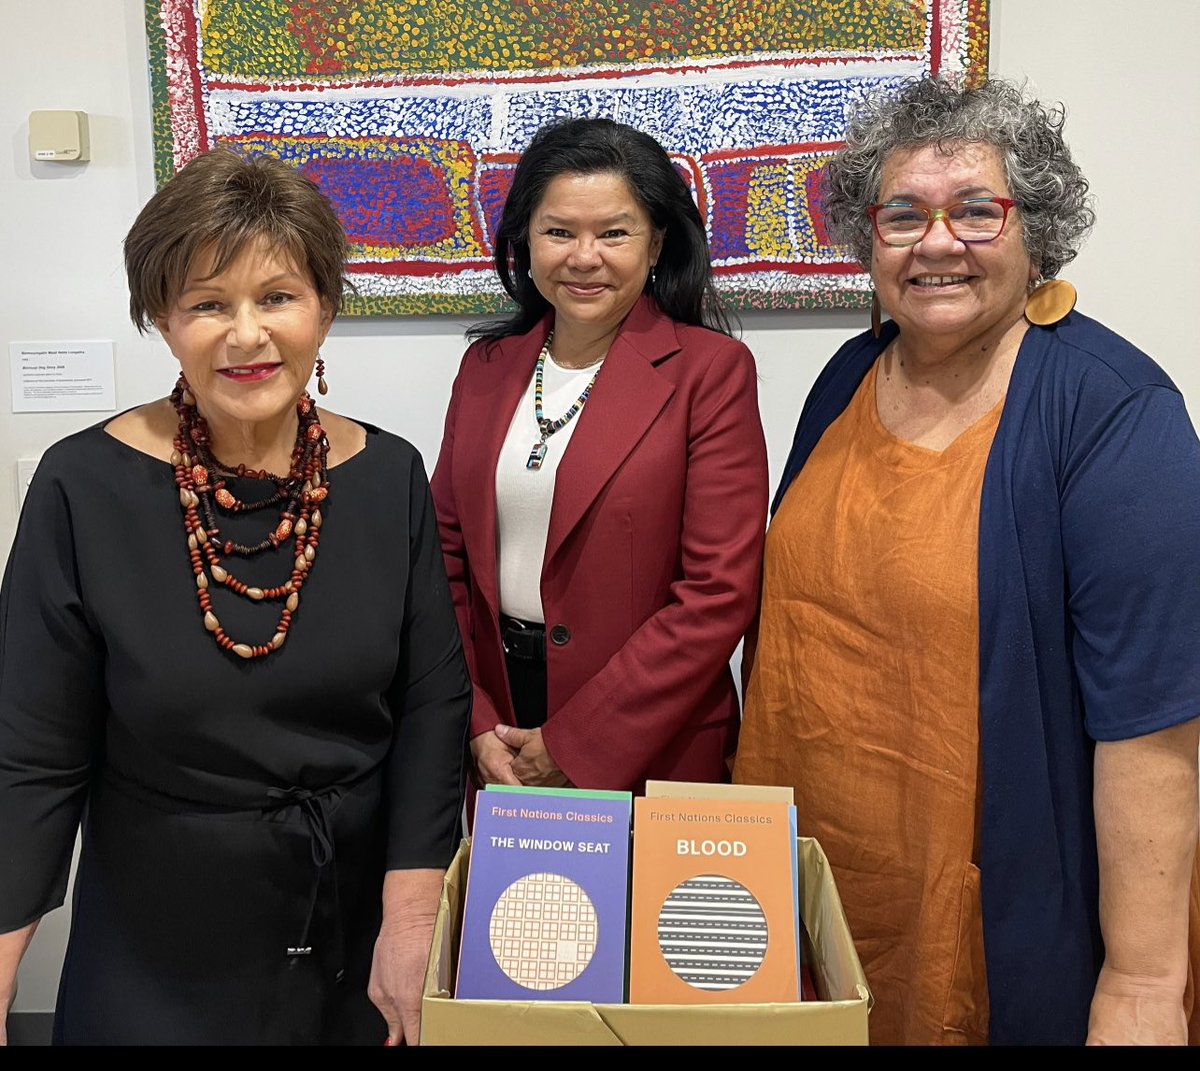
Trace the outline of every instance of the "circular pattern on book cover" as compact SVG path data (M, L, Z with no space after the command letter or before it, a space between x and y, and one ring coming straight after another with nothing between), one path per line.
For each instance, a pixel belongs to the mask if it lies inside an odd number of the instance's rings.
M766 953L768 934L765 913L753 894L738 882L719 875L703 875L691 878L677 886L665 900L658 917L658 936L660 951L675 974L689 985L702 990L719 992L737 988L751 978L761 964Z
M530 990L543 991L558 989L575 980L590 963L596 948L598 925L596 910L586 892L567 877L550 872L525 876L508 886L493 908L489 925L489 940L492 953L499 967L512 981Z

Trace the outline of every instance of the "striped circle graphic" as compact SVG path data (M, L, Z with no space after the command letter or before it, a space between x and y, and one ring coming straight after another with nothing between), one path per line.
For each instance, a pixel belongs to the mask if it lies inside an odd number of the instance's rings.
M719 875L704 875L689 879L675 888L665 901L659 914L658 931L659 947L668 964L676 975L693 987L708 991L728 991L745 983L760 966L765 955L768 935L765 914L752 893L736 881Z
M498 966L512 981L530 990L542 991L558 989L575 980L589 964L595 952L598 928L595 908L585 891L567 877L549 872L525 876L507 887L493 909L489 926L489 944Z

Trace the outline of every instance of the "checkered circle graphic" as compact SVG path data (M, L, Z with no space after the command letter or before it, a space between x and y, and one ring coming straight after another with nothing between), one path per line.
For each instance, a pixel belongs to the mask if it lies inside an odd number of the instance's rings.
M598 928L596 911L585 890L564 876L548 872L525 876L507 887L493 909L489 926L489 941L496 962L511 980L530 990L543 991L558 989L575 980L589 964L595 952Z

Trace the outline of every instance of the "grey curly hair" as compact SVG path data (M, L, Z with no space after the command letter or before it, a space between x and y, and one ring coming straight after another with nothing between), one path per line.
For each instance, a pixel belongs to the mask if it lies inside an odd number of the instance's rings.
M1025 96L1024 87L998 79L965 90L951 81L929 78L910 83L897 95L874 94L851 117L844 149L826 166L823 207L833 238L849 246L860 263L869 268L873 244L872 227L865 210L879 198L885 161L897 149L935 145L948 154L961 143L990 144L998 150L1012 197L1019 203L1021 228L1027 250L1042 279L1052 278L1077 255L1080 244L1094 222L1088 183L1073 160L1061 133L1066 111L1059 105L1048 107Z

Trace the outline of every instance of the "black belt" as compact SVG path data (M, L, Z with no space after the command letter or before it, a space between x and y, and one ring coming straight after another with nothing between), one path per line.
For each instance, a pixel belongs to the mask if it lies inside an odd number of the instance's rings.
M546 658L546 631L544 625L528 623L500 614L500 623L502 643L507 656L519 659L544 662Z

